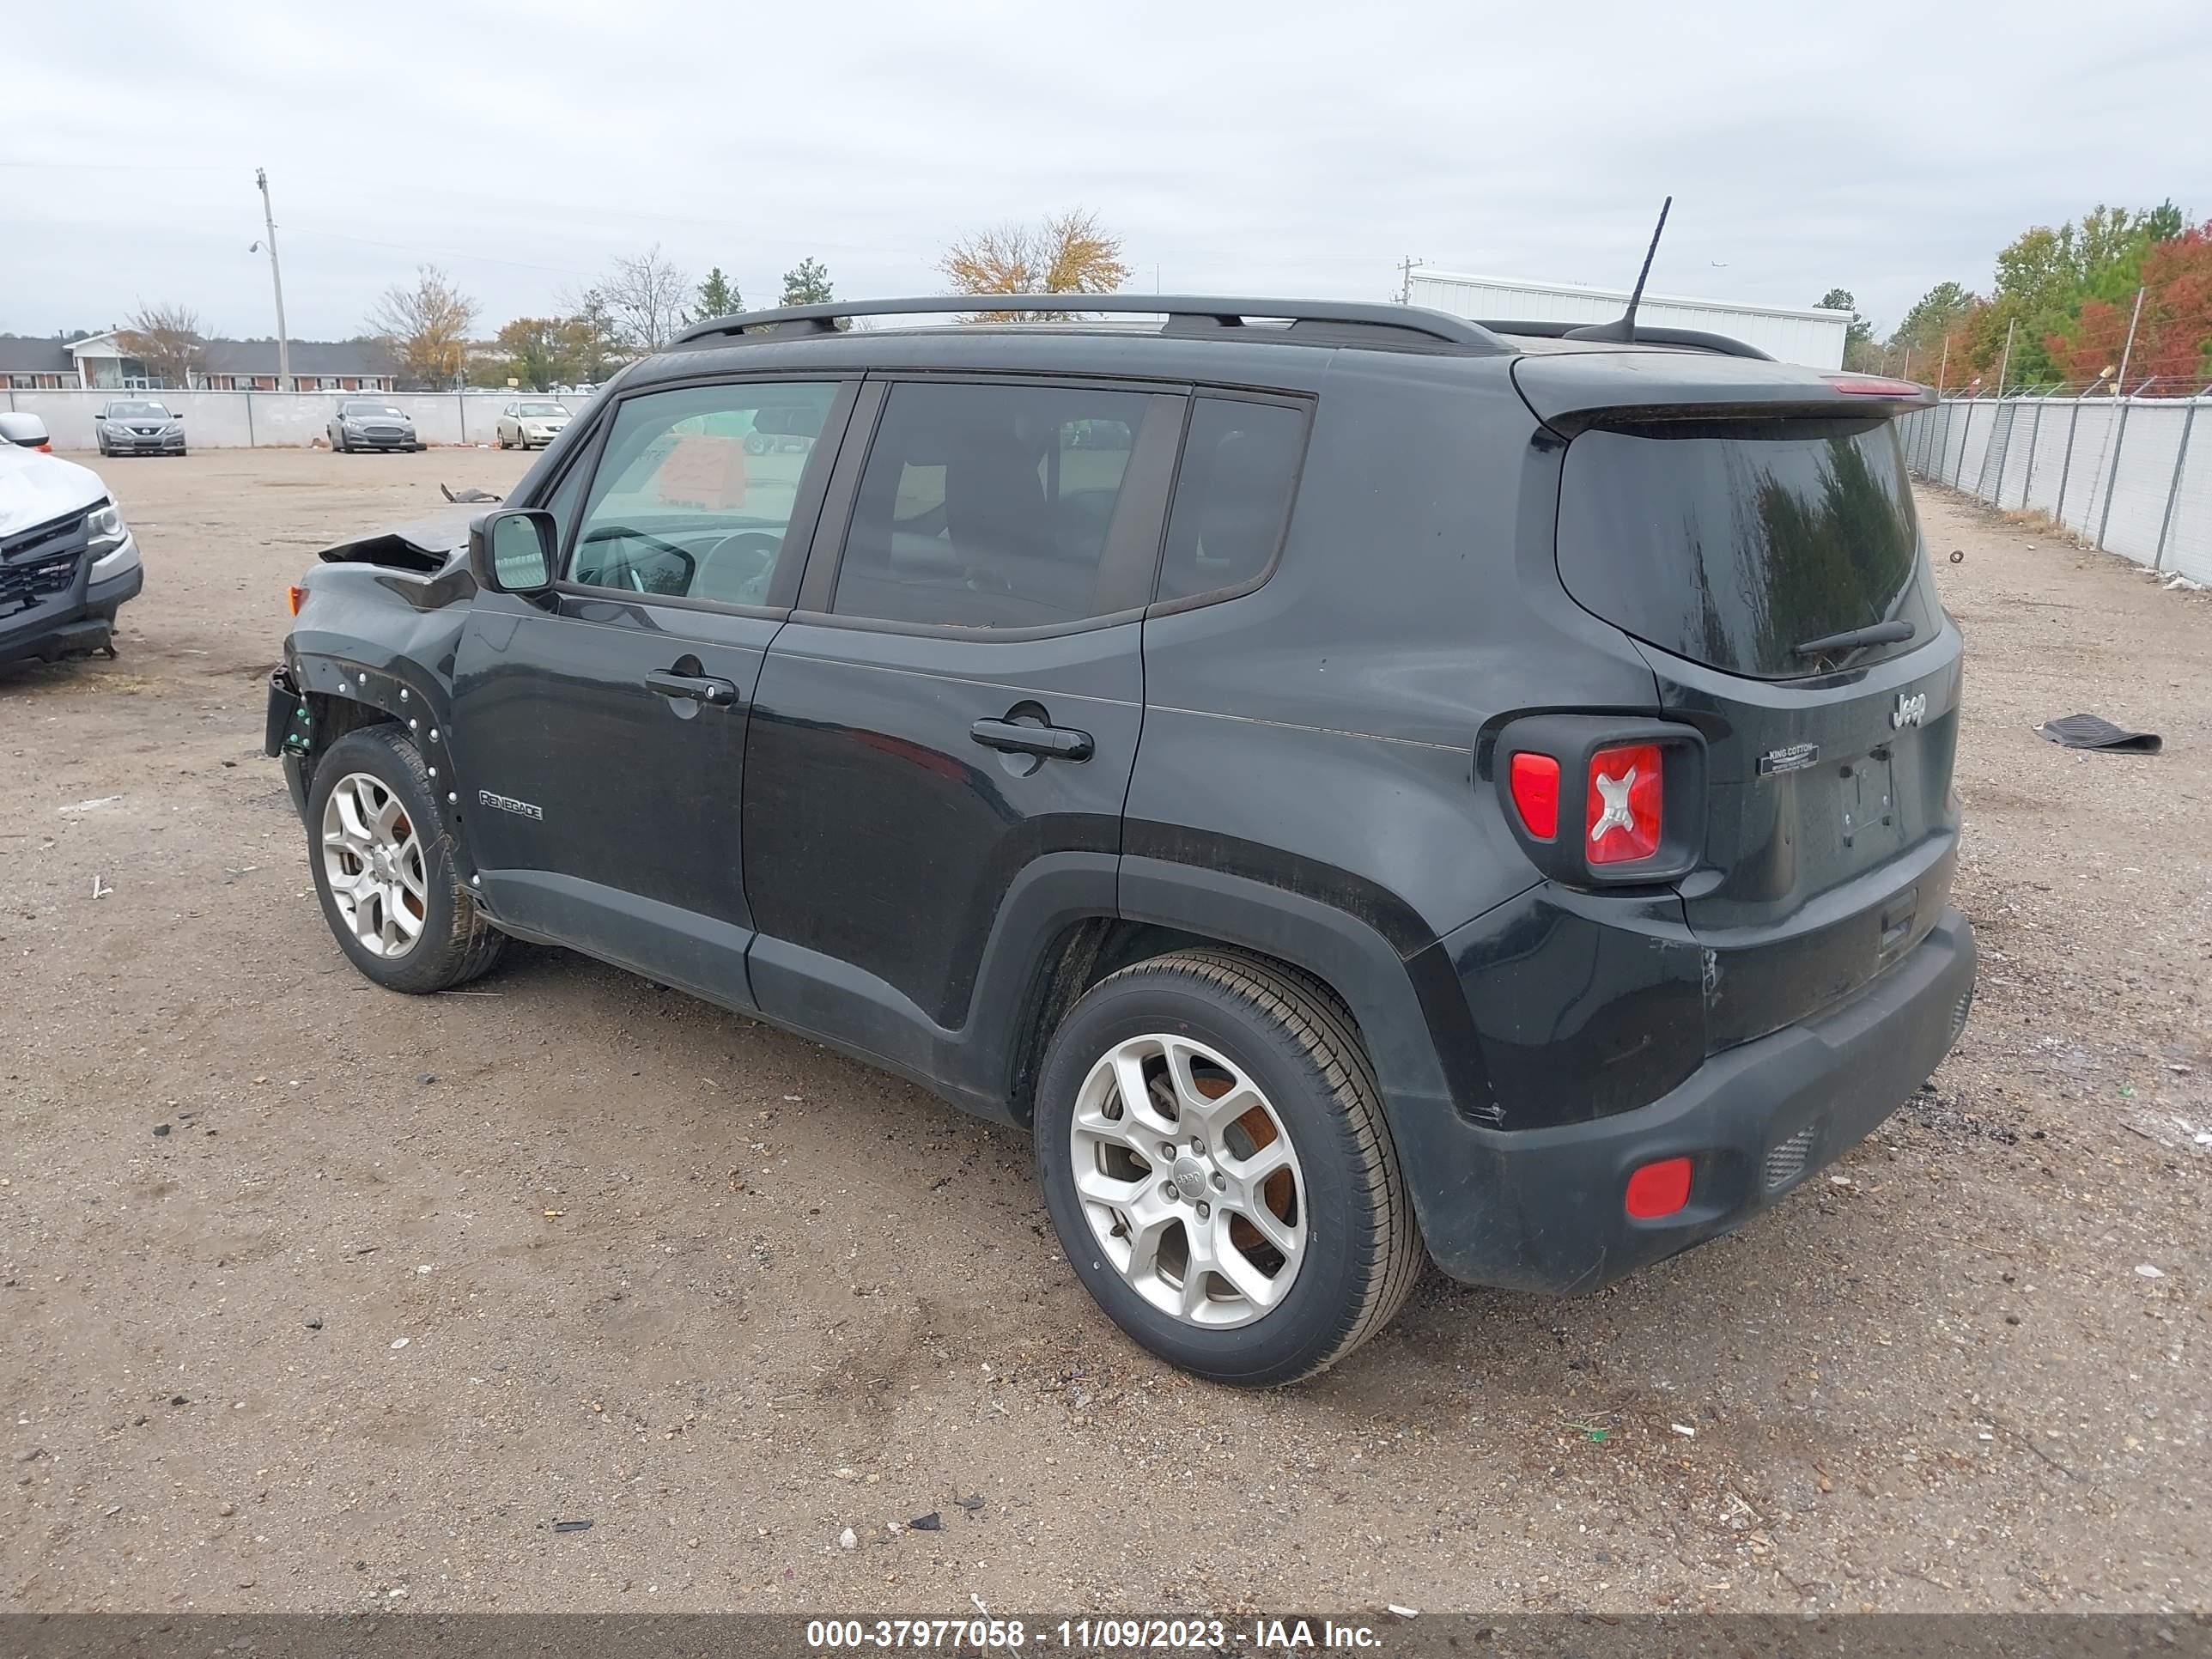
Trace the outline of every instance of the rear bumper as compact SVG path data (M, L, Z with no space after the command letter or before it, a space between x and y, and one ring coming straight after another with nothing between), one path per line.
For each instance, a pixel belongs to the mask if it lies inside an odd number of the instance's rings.
M1715 1054L1651 1105L1590 1121L1513 1133L1482 1127L1452 1109L1408 1114L1418 1121L1395 1125L1430 1253L1447 1273L1471 1283L1555 1293L1592 1290L1743 1224L1870 1133L1936 1069L1962 1028L1973 989L1977 957L1970 924L1950 909L1920 945L1852 999L1813 1019ZM1695 1167L1688 1207L1661 1220L1628 1218L1622 1201L1629 1174L1647 1162L1687 1156Z

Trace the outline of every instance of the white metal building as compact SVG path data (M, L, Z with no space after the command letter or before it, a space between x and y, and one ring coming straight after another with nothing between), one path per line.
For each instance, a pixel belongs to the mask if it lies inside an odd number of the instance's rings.
M1686 328L1727 335L1759 348L1784 362L1829 370L1841 368L1850 313L1812 307L1782 307L1645 293L1638 307L1638 321L1654 325ZM1408 301L1472 320L1507 319L1595 324L1616 319L1626 307L1627 291L1450 272L1418 266L1410 274Z

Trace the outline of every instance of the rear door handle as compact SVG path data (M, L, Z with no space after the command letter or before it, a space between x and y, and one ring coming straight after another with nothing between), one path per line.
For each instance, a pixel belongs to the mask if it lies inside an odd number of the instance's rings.
M684 675L665 671L647 672L643 682L649 690L668 698L693 701L712 706L726 707L736 704L739 699L738 687L728 680L713 677Z
M1048 758L1080 762L1089 759L1094 751L1093 740L1088 732L1048 726L1034 726L1012 720L986 718L975 720L969 730L973 741L1001 751L1030 754Z

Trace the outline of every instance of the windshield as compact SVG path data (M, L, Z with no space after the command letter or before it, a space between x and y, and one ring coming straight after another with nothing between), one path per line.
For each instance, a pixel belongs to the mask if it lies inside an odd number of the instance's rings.
M341 415L351 416L386 416L400 419L406 418L402 410L396 406L388 404L362 402L356 401L344 404L341 409Z
M168 413L164 405L156 401L118 401L110 404L106 412L111 417L129 419L135 418L167 418Z
M564 406L556 402L525 402L519 406L519 415L525 417L552 417L565 416L568 412Z
M1858 664L1908 651L1932 638L1940 619L1923 568L1913 503L1894 427L1888 422L1768 420L1728 422L1690 422L1585 432L1573 440L1565 459L1558 526L1558 562L1563 583L1583 606L1661 649L1741 675L1779 679L1821 671L1823 661L1797 651L1799 644L1893 620L1911 624L1911 638L1870 644L1850 656Z

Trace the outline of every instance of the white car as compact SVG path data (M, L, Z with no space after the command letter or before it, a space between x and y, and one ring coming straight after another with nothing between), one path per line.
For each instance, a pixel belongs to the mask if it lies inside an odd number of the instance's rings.
M89 468L43 452L11 430L0 446L0 662L58 659L104 649L112 656L112 630L118 607L141 592L143 578L138 547L103 480Z
M572 413L563 404L552 398L517 400L501 409L496 425L498 447L528 449L545 447L568 424Z

